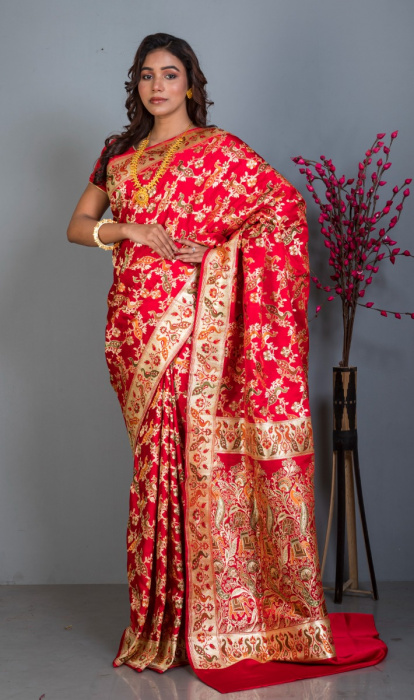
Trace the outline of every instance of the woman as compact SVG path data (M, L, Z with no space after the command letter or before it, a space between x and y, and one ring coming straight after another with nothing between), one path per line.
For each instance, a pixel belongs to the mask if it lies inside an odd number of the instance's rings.
M113 250L114 280L109 295L106 353L111 381L121 404L134 458L127 541L131 618L113 665L127 664L139 672L148 667L159 671L190 662L199 677L217 689L236 690L346 669L337 661L319 575L313 508L313 449L307 390L307 316L308 276L305 207L301 195L243 142L218 128L206 126L206 80L188 43L164 33L146 37L139 47L126 84L129 125L123 133L108 139L68 227L69 241ZM359 665L376 662L384 652L381 646L374 661L359 658ZM100 220L109 205L114 220ZM274 660L298 664L262 664Z

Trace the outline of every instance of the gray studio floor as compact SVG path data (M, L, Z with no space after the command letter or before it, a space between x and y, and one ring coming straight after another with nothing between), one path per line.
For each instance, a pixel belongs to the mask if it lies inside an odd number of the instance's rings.
M1 700L113 700L216 700L220 698L254 700L270 699L333 700L340 698L366 698L376 700L413 700L414 693L414 583L385 583L379 586L381 599L376 603L367 597L346 596L342 606L333 605L331 593L327 593L329 611L349 611L374 613L378 629L389 648L388 658L378 666L333 676L239 693L222 695L201 683L188 667L174 669L162 675L151 671L138 674L128 668L112 669L111 662L118 644L123 625L128 619L128 597L126 585L38 586L5 586L0 588L0 696Z

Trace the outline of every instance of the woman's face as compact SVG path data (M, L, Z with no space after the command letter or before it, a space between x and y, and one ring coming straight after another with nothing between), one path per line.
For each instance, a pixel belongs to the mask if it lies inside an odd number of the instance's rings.
M186 101L186 93L189 87L185 68L182 62L175 56L165 49L157 49L147 54L142 67L138 87L138 91L144 106L155 117L166 117L174 114L178 116L180 112L187 114Z

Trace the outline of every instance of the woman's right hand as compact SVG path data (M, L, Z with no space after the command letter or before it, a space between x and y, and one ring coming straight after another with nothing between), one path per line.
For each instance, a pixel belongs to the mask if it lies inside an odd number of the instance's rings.
M179 250L162 225L158 224L136 224L131 223L124 224L126 237L135 243L148 246L163 258L174 259Z

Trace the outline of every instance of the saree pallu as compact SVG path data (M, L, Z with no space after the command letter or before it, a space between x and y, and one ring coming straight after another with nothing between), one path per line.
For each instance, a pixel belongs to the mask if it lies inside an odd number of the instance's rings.
M288 668L334 661L335 650L320 579L315 528L313 484L314 456L307 383L308 332L306 315L308 292L307 232L304 199L291 185L239 139L215 127L190 131L145 210L133 202L134 189L129 170L133 149L110 160L106 183L94 183L107 190L114 218L121 222L161 223L176 242L183 237L209 247L200 267L160 258L151 248L126 241L114 247L114 281L109 296L106 354L111 380L122 408L134 458L127 540L131 618L113 665L126 664L139 671L149 667L159 671L189 662L201 679L220 690L239 675L239 689L276 682L281 663L272 665L271 680L251 686L254 670L269 661L288 662ZM152 179L170 141L147 149L139 165L139 180L144 184Z

